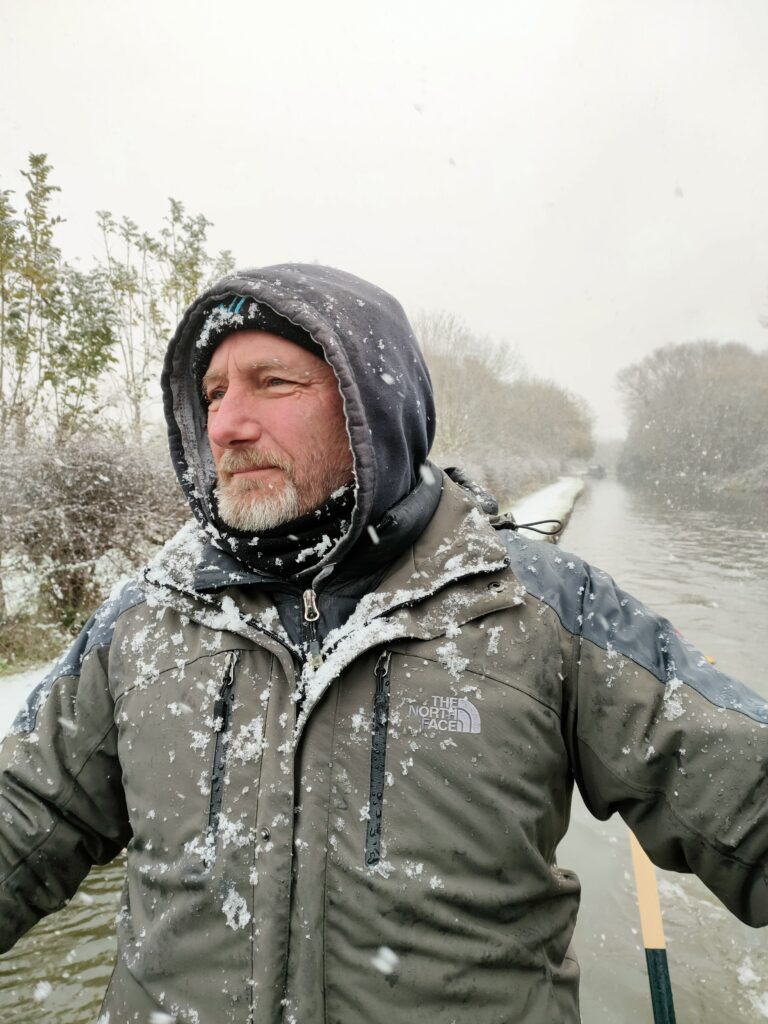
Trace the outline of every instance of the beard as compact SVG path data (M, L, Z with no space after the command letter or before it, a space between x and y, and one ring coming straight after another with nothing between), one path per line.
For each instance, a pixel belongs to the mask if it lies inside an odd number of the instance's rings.
M260 533L296 519L322 504L335 490L350 481L351 475L347 459L341 464L324 455L308 460L301 474L293 461L286 456L269 450L248 449L242 451L228 450L223 453L217 467L217 485L214 492L220 518L229 526L243 532ZM281 471L281 479L267 483L255 478L241 478L235 474L246 470L276 467Z

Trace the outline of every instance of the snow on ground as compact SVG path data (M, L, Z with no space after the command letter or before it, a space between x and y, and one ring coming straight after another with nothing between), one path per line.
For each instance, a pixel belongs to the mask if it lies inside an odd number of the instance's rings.
M517 522L530 522L551 518L560 519L565 524L584 486L583 480L576 477L562 477L557 481L527 496L515 504L511 510ZM0 737L4 737L30 691L45 675L52 663L0 678ZM520 534L539 537L535 532L522 530Z
M17 714L24 705L27 696L36 684L42 680L47 672L53 666L52 662L16 674L0 677L0 738L5 736Z
M584 480L578 477L564 476L553 483L521 499L512 506L511 510L516 522L521 523L534 522L552 518L561 520L565 526L576 501L584 489ZM539 535L532 531L520 530L521 535L542 539ZM542 529L552 528L546 525Z

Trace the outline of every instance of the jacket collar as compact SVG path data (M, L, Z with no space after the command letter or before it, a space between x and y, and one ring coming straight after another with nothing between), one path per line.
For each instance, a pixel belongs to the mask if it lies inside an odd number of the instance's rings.
M417 542L394 564L376 592L364 595L353 614L343 626L329 634L323 649L324 661L318 668L304 667L301 683L304 700L297 728L297 738L312 710L330 684L351 663L369 650L404 639L432 639L451 634L467 621L523 603L524 590L508 570L509 560L506 548L487 518L461 488L447 480L437 513Z
M323 663L316 670L306 664L299 684L304 698L296 734L297 739L308 716L329 685L352 662L370 649L405 638L430 639L446 635L465 623L496 611L523 603L524 590L507 570L509 563L506 547L489 521L465 491L446 478L438 509L421 536L395 561L377 590L362 597L352 617L325 639ZM247 615L227 590L253 581L255 577L221 551L206 545L201 529L192 522L183 528L144 571L148 603L171 604L207 627L231 632L268 648L279 657L289 678L293 678L293 662L283 640L270 629L266 617ZM220 592L210 592L214 586L226 588ZM205 583L201 590L195 586L197 580Z
M284 582L275 577L247 568L229 552L216 547L207 536L199 561L195 569L192 584L193 589L198 592L214 591L230 586L237 586L270 582Z
M408 622L410 635L422 638L440 636L450 627L521 601L523 591L510 574L504 572L510 563L506 547L485 516L463 489L446 479L441 502L435 515L417 541L393 564L376 591L362 597L355 612L343 626L329 634L325 644L328 651L341 647L345 641L376 620L397 618L402 623ZM459 595L456 586L460 581L462 585Z

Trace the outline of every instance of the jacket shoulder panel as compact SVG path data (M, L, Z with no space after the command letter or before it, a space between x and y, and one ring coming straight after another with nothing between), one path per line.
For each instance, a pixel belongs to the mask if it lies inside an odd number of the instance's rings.
M567 631L594 644L605 651L628 659L647 671L662 685L685 683L716 707L739 712L760 723L768 724L768 703L745 686L714 667L695 646L683 638L670 622L618 587L610 575L548 543L523 538L507 529L501 532L510 557L510 567L529 594L551 607Z
M549 606L555 613L566 630L575 636L580 633L585 565L583 561L562 551L550 543L521 537L515 530L499 529L499 535L505 544L510 562L509 568L530 595Z
M35 730L38 713L56 681L64 677L79 677L84 659L94 648L107 646L111 644L117 619L125 612L145 601L146 597L134 580L130 580L108 599L88 620L72 645L28 696L25 705L15 718L10 730L11 734L29 733Z

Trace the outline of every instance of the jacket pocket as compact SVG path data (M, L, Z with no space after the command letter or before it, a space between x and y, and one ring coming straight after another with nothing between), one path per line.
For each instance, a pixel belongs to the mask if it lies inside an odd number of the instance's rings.
M365 866L372 866L378 863L381 857L381 839L385 774L387 735L390 695L390 672L391 652L385 651L378 658L375 668L376 685L374 698L368 815L364 855Z
M236 666L239 660L239 651L232 651L227 654L217 697L213 709L213 728L216 735L212 768L208 822L209 838L215 839L218 829L225 782L227 736L231 723L235 693Z

